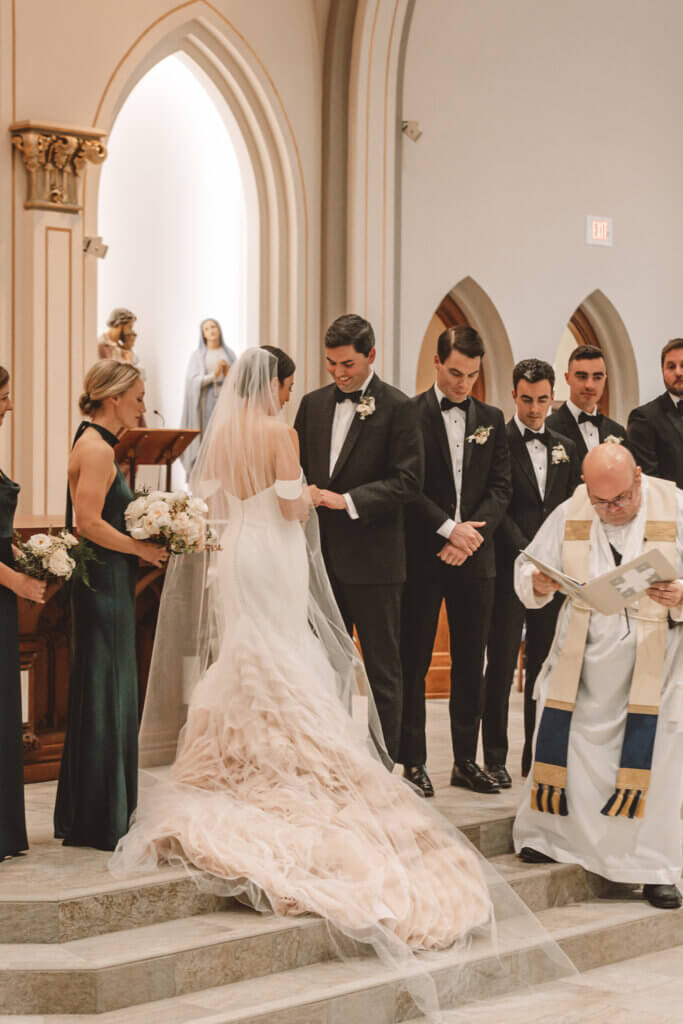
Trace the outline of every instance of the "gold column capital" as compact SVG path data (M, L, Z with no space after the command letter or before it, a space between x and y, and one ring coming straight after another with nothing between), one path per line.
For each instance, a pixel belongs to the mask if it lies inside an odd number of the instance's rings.
M97 164L102 163L108 154L105 144L106 132L95 129L87 129L26 120L11 124L9 129L13 146L21 153L27 174L27 197L24 204L25 209L42 209L77 214L81 209L78 196L78 180L86 162Z

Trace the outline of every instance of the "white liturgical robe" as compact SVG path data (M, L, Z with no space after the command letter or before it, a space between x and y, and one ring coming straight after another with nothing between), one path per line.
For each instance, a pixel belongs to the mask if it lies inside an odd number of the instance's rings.
M532 774L528 779L512 832L516 851L528 846L560 862L579 864L589 871L616 882L643 884L676 884L680 879L682 866L680 809L683 766L683 725L681 707L683 692L683 625L668 629L663 685L653 755L651 780L643 819L603 816L600 811L614 791L620 762L636 648L636 623L632 618L630 628L624 613L607 616L593 611L591 615L581 675L571 724L567 764L567 817L531 809ZM643 495L638 515L624 527L612 528L596 520L590 531L589 579L615 568L610 543L621 553L624 562L640 555L646 515L647 478L643 475ZM548 518L526 550L544 562L561 570L564 530L569 502L564 502ZM537 731L552 671L561 654L570 610L567 600L560 613L552 647L536 682ZM532 584L533 566L520 555L515 564L515 590L526 608L540 608L553 598L534 595ZM677 548L679 577L683 577L683 491L677 490ZM670 610L673 621L683 621L683 605Z

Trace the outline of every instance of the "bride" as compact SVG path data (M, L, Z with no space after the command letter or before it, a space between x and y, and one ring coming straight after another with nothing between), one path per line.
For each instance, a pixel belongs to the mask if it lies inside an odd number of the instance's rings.
M315 912L344 934L371 944L395 964L402 951L445 948L491 919L492 905L479 854L407 784L389 771L377 716L360 659L344 627L324 571L310 491L302 477L296 433L278 417L289 390L279 350L250 349L234 365L219 400L190 481L192 494L203 497L220 532L220 549L202 566L200 557L172 558L163 596L140 740L142 763L159 765L175 758L170 771L157 771L143 792L133 824L116 849L110 866L118 876L165 863L183 864L213 889L283 916Z

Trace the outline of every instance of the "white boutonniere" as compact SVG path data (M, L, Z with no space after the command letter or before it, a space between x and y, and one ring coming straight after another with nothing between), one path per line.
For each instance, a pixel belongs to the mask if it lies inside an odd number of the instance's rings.
M466 438L467 442L471 443L473 442L479 445L485 445L494 429L495 428L491 425L486 427L482 426L477 427L473 433Z
M363 396L358 403L357 413L363 421L368 417L374 414L376 410L375 398L372 396Z
M570 462L569 457L563 444L557 444L552 447L551 454L552 463L553 465L561 463Z
M603 444L622 444L623 440L622 438L617 436L613 434L610 434L604 439Z

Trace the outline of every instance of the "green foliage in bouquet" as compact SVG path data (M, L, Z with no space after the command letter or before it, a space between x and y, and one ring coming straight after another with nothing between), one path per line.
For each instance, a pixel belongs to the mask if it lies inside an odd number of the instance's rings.
M17 567L28 576L43 580L61 580L67 582L75 578L91 589L89 570L90 563L98 561L94 548L87 540L77 538L67 530L63 530L56 534L51 532L33 534L25 541L15 531L13 543L17 553L16 558Z

